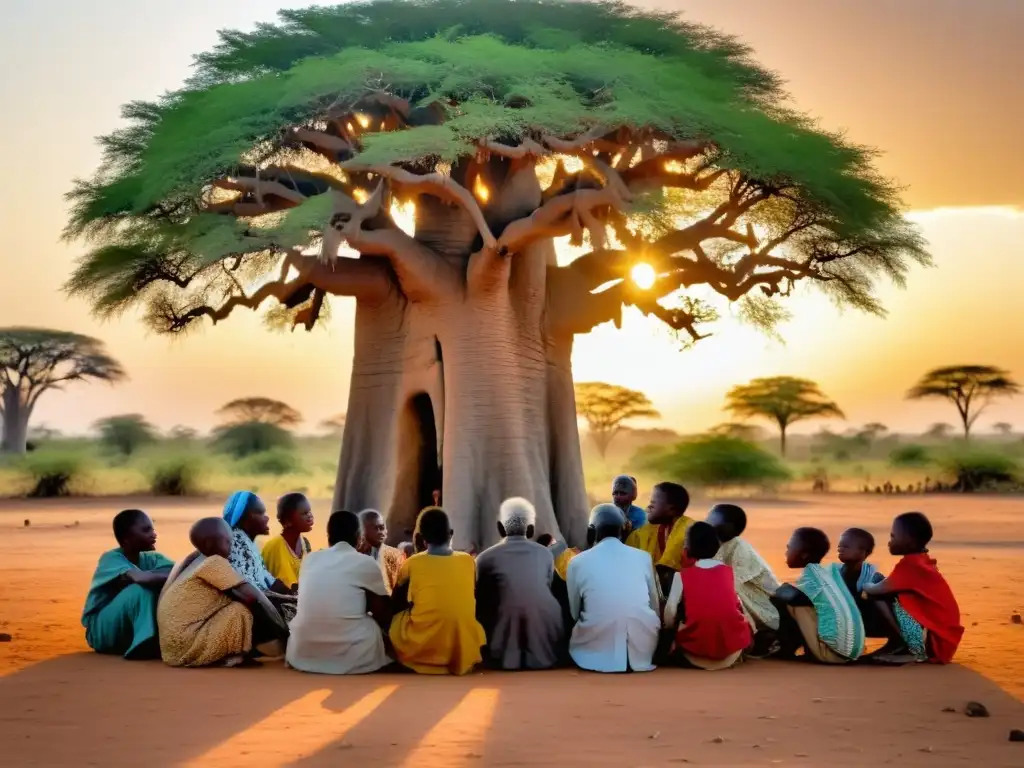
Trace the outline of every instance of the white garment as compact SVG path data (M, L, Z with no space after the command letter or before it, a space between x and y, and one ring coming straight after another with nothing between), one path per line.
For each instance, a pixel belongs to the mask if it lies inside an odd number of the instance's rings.
M573 630L569 648L572 659L580 668L601 672L649 671L655 668L651 661L657 647L660 626L658 588L651 556L647 552L627 546L615 538L609 537L573 558L568 567L567 590L571 613L577 622Z
M683 585L680 572L676 572L673 577L669 595L666 603L663 624L665 628L675 628L679 605L683 595ZM725 563L712 559L701 559L696 561L695 567L706 569L722 566Z
M286 660L294 668L302 671L329 674L359 674L373 672L391 663L385 652L381 628L367 612L366 591L383 596L388 595L379 566L372 557L361 554L348 544L343 542L330 548L306 555L301 565L299 598L296 617L290 624L290 637L287 645Z

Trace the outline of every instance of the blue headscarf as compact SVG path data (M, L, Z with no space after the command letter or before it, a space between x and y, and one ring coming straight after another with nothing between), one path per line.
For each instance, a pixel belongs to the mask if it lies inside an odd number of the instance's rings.
M229 498L224 506L223 515L224 520L228 523L231 528L235 528L245 513L251 501L257 497L251 491L235 491Z

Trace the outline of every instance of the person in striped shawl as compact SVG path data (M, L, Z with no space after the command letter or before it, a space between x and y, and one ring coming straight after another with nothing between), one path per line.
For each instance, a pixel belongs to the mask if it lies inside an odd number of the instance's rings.
M801 646L806 655L821 663L844 664L858 659L865 650L865 633L863 620L853 597L836 570L820 564L831 548L827 534L816 528L801 527L795 530L786 548L787 567L802 570L795 584L782 584L773 598L780 612L779 656L795 658Z

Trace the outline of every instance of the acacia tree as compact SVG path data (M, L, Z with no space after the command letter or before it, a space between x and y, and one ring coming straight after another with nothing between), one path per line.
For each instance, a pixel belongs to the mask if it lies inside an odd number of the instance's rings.
M79 264L68 285L107 317L140 303L151 326L172 333L274 300L273 320L314 328L335 296L355 297L354 360L334 508L385 510L396 537L409 527L441 475L458 547L483 546L494 539L493 512L507 496L528 496L538 508L537 532L583 541L586 505L570 360L574 337L635 307L692 341L708 335L701 325L715 315L698 293L743 303L743 316L766 325L783 315L773 302L806 280L844 304L880 313L872 284L879 275L903 283L909 261L928 261L919 235L901 216L897 192L871 167L872 152L819 129L787 105L776 77L755 64L737 40L669 14L636 10L616 2L581 3L564 0L384 0L288 11L250 33L224 32L216 49L199 56L189 86L154 103L132 102L123 111L130 125L102 139L106 159L96 177L76 185L68 237L89 236L97 245ZM581 246L584 254L566 264L555 241ZM643 281L628 278L640 262Z
M624 387L600 382L584 382L575 385L575 398L577 414L585 420L590 434L602 459L604 459L609 445L622 428L623 423L633 418L657 418L661 416L644 393Z
M98 432L101 444L113 453L128 458L141 448L157 441L158 437L155 427L141 414L127 414L107 417L94 423L94 428Z
M1009 437L1013 431L1013 425L1008 422L995 422L992 426L996 433L1005 437Z
M972 427L986 407L997 397L1013 396L1020 391L1020 386L1007 371L993 366L971 365L962 365L938 368L926 373L921 379L907 394L907 399L941 398L953 402L960 417L965 440L969 440Z
M2 394L0 401L0 418L3 422L0 452L22 453L26 452L28 426L33 410L44 392L62 388L70 382L94 380L117 382L126 377L119 363L106 353L103 343L96 339L74 333L40 328L13 327L0 329L0 387Z
M346 419L346 414L338 414L334 416L323 420L319 424L321 430L332 435L342 435Z
M735 386L727 395L726 409L741 418L763 417L774 421L780 429L780 452L785 457L787 445L787 430L793 423L814 418L845 417L839 407L825 396L815 382L795 377L781 376L755 379L747 384Z
M221 407L217 412L226 426L253 423L271 424L285 429L297 426L302 420L301 414L296 410L284 402L264 397L249 397L234 400Z

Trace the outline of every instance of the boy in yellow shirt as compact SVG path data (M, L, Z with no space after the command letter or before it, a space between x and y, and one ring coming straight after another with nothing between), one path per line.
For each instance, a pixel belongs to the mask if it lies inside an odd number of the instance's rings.
M690 501L688 492L682 485L671 482L663 482L654 486L648 508L647 520L648 524L630 533L625 544L650 553L662 585L663 594L667 594L667 585L671 583L672 575L681 569L686 531L694 521L685 515Z

